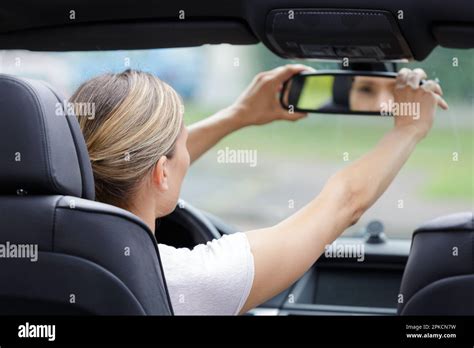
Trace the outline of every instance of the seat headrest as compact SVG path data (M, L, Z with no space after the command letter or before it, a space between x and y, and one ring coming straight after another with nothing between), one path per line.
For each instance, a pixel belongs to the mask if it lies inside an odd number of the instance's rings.
M426 231L432 231L463 230L472 231L474 228L474 216L473 212L461 212L455 213L449 215L445 215L431 220L425 223L416 229L414 233L418 233Z
M456 288L460 283L464 293L468 293L474 272L473 256L474 252L474 241L473 237L474 223L474 217L472 212L463 212L442 216L429 221L420 226L414 233L409 257L404 272L399 293L403 295L403 302L398 304L398 313L404 315L422 314L451 315L455 314L462 315L463 311L472 311L474 307L465 303L464 308L457 308L451 304L459 305L462 298L461 293L450 293L454 298L449 299L446 295L440 296L439 302L429 300L430 296L438 296L442 293L449 293L451 289ZM422 294L427 299L421 299Z
M0 194L7 195L27 194L32 195L46 195L53 194L74 196L92 200L95 196L93 174L86 146L78 122L65 103L46 83L38 81L0 74Z

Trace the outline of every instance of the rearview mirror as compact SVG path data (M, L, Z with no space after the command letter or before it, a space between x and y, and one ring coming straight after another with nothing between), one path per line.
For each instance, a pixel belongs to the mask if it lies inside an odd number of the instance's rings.
M308 73L302 73L294 76L284 84L280 100L283 108L296 112L306 112L340 114L391 115L391 105L393 101L393 91L397 74L389 72L379 72L345 71L323 71Z

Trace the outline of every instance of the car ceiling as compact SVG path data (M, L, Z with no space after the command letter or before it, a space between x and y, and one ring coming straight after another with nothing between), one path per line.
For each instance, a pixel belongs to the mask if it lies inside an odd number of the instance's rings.
M395 19L399 11L403 11L404 20L397 20L399 29L416 60L423 60L438 45L454 48L474 48L474 1L468 0L378 0L238 0L225 1L205 0L174 0L170 1L144 0L132 2L128 0L47 0L35 1L17 0L4 2L0 6L0 49L25 49L41 51L69 51L135 49L194 46L210 43L251 44L262 42L275 52L265 30L266 17L273 9L346 9L383 10L391 12ZM179 19L179 14L184 15L184 19ZM73 12L75 19L69 19ZM351 34L348 30L348 41Z

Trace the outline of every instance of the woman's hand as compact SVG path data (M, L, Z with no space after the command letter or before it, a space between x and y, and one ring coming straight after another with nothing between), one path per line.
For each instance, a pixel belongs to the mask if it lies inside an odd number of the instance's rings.
M257 74L251 83L232 106L229 108L234 111L233 117L237 118L241 126L257 125L261 125L269 123L276 120L284 120L295 121L307 116L307 114L296 112L290 113L281 106L279 99L279 94L283 86L284 82L294 75L306 70L315 70L305 65L295 64L278 67L272 70Z
M399 71L397 78L396 86L394 90L394 102L400 106L405 102L406 109L413 110L417 110L420 114L403 114L395 115L395 127L401 129L410 129L415 131L419 139L424 138L432 127L435 111L437 105L446 110L448 105L441 96L443 94L440 85L433 80L429 80L420 86L420 81L427 78L426 73L421 69L416 69L412 70L404 68Z
M289 120L294 121L305 117L307 113L290 113L281 106L279 100L279 93L283 87L283 83L292 76L306 70L315 70L310 67L302 65L286 65L257 75L235 103L228 107L221 110L212 116L198 122L189 127L189 133L187 143L188 150L190 155L191 162L193 162L228 134L234 132L243 127L254 125L262 125L277 120Z

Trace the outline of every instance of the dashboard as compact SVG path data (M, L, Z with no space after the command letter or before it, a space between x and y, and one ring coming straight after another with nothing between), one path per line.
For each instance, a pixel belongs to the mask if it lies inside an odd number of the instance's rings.
M323 254L320 258L293 286L249 313L253 315L264 315L268 314L283 315L397 315L397 302L400 285L410 248L410 240L387 240L378 244L368 244L364 238L342 237L332 244L337 245L340 250L364 250L364 260L351 255L347 256L340 255L338 256Z

